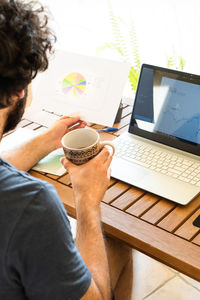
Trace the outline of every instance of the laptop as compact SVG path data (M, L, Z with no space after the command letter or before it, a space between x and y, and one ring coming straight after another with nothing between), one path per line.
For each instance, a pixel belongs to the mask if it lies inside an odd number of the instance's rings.
M131 117L128 132L122 134L114 140L116 151L111 164L111 176L130 184L180 204L185 205L188 203L200 193L200 76L179 71L146 64L142 64L141 70Z

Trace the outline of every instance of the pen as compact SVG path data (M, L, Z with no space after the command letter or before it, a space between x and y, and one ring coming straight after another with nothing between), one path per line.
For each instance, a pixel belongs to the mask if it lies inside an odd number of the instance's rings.
M102 128L104 129L99 129L96 131L103 132L114 132L120 130L117 128Z

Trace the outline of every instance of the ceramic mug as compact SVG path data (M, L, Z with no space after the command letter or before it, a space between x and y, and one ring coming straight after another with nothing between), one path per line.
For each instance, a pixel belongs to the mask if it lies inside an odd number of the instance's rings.
M93 129L89 128L79 128L81 129L76 129L71 131L64 135L61 141L66 158L72 162L77 165L80 165L85 163L98 154L103 147L103 146L107 145L112 147L113 153L114 155L115 149L114 145L111 142L107 141L100 141L100 137L97 131Z

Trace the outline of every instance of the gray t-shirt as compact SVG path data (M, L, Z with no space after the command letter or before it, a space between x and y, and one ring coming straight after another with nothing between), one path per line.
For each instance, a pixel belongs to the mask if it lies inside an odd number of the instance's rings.
M27 173L19 171L11 165L2 159L0 159L0 299L5 300L58 300L79 299L86 293L91 281L91 274L81 257L75 245L71 232L70 224L64 207L54 187L46 182L34 178Z

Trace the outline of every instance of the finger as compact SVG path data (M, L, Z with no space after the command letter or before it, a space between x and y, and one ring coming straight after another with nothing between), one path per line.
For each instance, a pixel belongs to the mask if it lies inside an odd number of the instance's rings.
M72 168L74 164L69 161L69 160L64 157L60 159L60 161L63 165L66 170L68 170Z
M69 118L69 116L62 116L62 118L61 116L59 120L61 120Z
M107 167L108 168L109 168L112 161L113 156L110 154L110 153L109 151L109 155L106 162L105 163Z
M104 146L100 152L96 157L97 160L101 160L104 164L106 162L110 154L109 150L105 147Z
M78 122L81 122L80 117L78 116L74 117L62 117L61 119L66 122L67 127L70 127L74 125Z
M78 121L78 124L73 126L69 128L69 132L70 131L81 128L86 128L84 127L88 124L84 121L80 121L79 123Z
M77 116L80 120L80 116L79 115L71 116L62 115L59 120L68 119L77 118Z
M85 127L87 124L87 122L86 121L82 121L81 123L82 124L80 125Z

